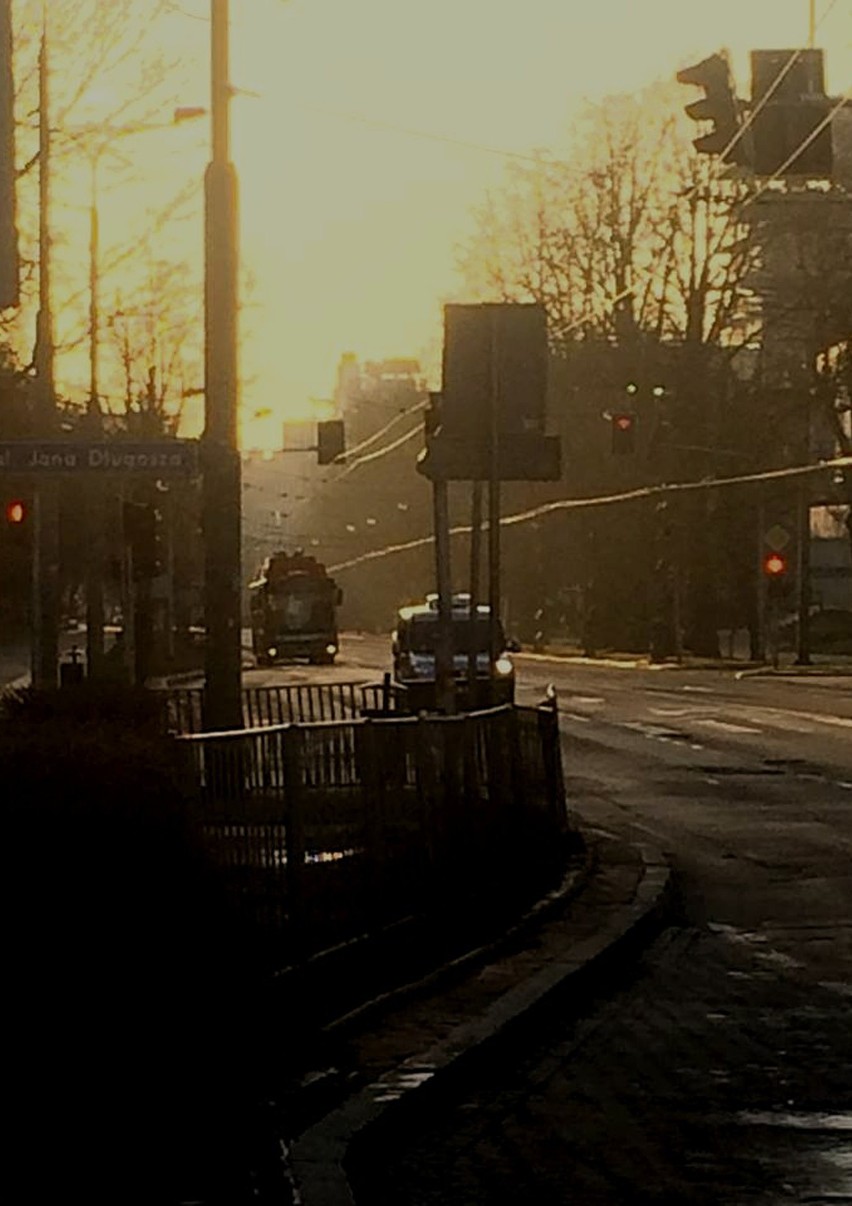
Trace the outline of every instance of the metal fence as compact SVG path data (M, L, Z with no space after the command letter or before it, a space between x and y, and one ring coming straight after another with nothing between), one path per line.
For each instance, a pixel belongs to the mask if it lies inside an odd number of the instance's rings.
M506 707L459 716L395 716L287 722L225 734L188 734L180 738L192 762L201 830L239 911L250 922L270 960L281 967L412 915L468 899L518 900L557 876L568 828L555 709Z
M246 728L292 723L306 723L350 719L365 714L405 711L405 688L391 682L387 675L384 681L371 683L340 682L334 683L312 683L249 687L242 688L243 721ZM203 709L204 688L172 688L163 692L168 730L177 734L198 733L204 730Z

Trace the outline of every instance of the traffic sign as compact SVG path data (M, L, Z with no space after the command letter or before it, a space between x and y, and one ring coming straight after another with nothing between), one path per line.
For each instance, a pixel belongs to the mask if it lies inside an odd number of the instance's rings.
M6 473L17 476L49 476L59 474L76 476L81 474L110 475L142 474L158 476L193 475L198 472L198 442L185 440L169 440L138 442L120 440L110 441L78 441L21 440L0 442L0 476Z
M766 531L764 538L766 546L772 551L779 552L785 548L790 542L790 535L788 531L781 526L776 524Z

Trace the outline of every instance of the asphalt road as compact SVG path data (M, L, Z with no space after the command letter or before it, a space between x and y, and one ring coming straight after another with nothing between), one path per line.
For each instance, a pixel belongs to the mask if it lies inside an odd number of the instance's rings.
M554 682L559 696L565 770L571 806L589 823L658 844L672 860L680 899L678 913L656 942L589 1013L553 1018L478 1075L449 1106L422 1121L420 1131L356 1173L357 1202L455 1206L488 1204L627 1203L852 1203L852 677L736 677L729 671L586 665L523 654L518 660L518 699L533 702ZM346 640L336 673L372 677L387 667L387 642L366 637Z

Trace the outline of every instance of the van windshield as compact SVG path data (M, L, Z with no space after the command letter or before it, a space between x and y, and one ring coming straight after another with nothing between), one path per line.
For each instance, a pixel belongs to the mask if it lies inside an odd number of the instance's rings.
M481 618L474 621L467 619L454 619L452 625L454 653L466 652L487 653L490 645L489 634L490 625L487 618ZM415 617L410 623L407 636L402 642L411 653L435 653L439 628L436 617ZM505 643L502 627L498 626L498 645L501 649Z

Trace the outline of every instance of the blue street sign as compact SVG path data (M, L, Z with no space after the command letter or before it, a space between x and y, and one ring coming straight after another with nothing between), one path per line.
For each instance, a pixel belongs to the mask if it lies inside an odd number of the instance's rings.
M19 440L0 442L0 474L28 475L79 474L109 475L144 474L160 477L179 475L190 476L199 473L197 441L171 440L136 442L119 440L113 441L41 441Z

